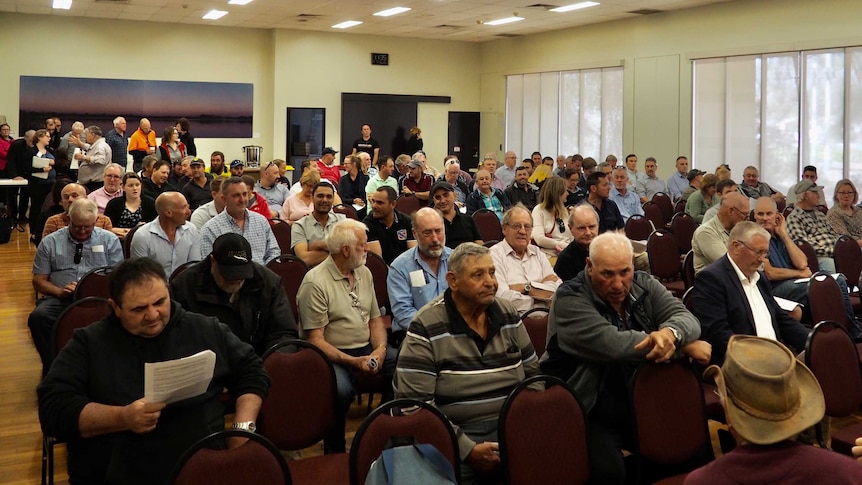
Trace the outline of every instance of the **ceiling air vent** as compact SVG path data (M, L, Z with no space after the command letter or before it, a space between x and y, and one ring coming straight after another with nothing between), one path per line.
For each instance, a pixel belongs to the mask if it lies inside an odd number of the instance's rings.
M108 4L125 5L129 5L131 4L131 0L94 0L94 3L101 4Z
M559 7L559 5L555 5L536 3L538 4L529 5L524 8L539 8L548 10Z
M632 14L643 15L650 15L659 13L663 13L666 11L654 9L638 9L640 10L629 11L628 13Z
M523 35L519 34L506 33L502 33L500 34L496 34L495 37L508 38L520 37Z

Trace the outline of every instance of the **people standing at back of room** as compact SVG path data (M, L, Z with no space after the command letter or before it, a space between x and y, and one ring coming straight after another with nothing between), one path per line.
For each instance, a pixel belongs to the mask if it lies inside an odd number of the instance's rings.
M351 154L355 155L359 152L364 152L368 153L372 156L371 165L376 167L378 160L380 148L379 142L372 137L371 138L372 129L370 124L365 123L361 127L361 136L353 142Z

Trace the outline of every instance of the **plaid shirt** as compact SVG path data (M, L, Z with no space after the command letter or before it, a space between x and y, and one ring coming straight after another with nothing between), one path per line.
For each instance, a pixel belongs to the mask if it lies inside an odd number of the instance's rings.
M826 216L818 210L812 210L806 211L796 206L787 217L787 231L789 235L794 241L798 239L803 239L809 243L814 249L817 256L822 257L832 257L835 244L840 235L836 233L828 221Z
M205 259L212 251L213 242L221 235L232 232L243 236L250 244L252 251L252 260L259 264L264 265L280 255L281 251L267 219L261 215L245 209L245 226L241 228L225 209L205 224L200 234L200 240L201 246L200 253Z
M124 172L128 161L128 151L129 137L125 134L121 135L115 130L110 130L105 136L105 140L111 149L112 158L112 162L120 164L123 168Z

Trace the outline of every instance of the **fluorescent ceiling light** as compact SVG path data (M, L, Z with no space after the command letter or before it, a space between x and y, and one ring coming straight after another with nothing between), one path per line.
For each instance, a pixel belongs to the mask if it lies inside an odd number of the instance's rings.
M228 14L228 12L227 11L215 10L211 10L205 14L202 18L208 20L215 20L219 19Z
M353 27L361 24L364 22L352 20L348 20L331 26L333 27L331 28L341 29L345 29Z
M526 18L515 16L511 17L500 19L492 21L484 22L485 25L489 25L494 26L506 24L523 20Z
M239 5L245 5L249 4L249 3L254 0L229 0L228 3L228 4Z
M582 2L565 6L550 9L550 11L560 13L572 11L591 7L599 5L599 2L586 1Z
M377 16L386 17L391 16L406 12L411 10L411 8L403 7L396 7L377 12L372 15Z
M52 8L57 9L64 9L68 10L70 9L72 4L72 0L53 0Z

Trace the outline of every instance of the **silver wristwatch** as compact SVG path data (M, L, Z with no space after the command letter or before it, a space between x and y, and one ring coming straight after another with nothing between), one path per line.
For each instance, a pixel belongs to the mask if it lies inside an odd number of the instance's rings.
M523 295L528 295L530 292L532 288L531 284L529 282L524 285Z
M242 430L254 433L256 430L256 425L254 421L248 421L246 422L233 423L231 429L238 430Z
M675 344L678 345L681 341L681 336L678 330L673 327L666 327L669 328L673 335L676 341Z

